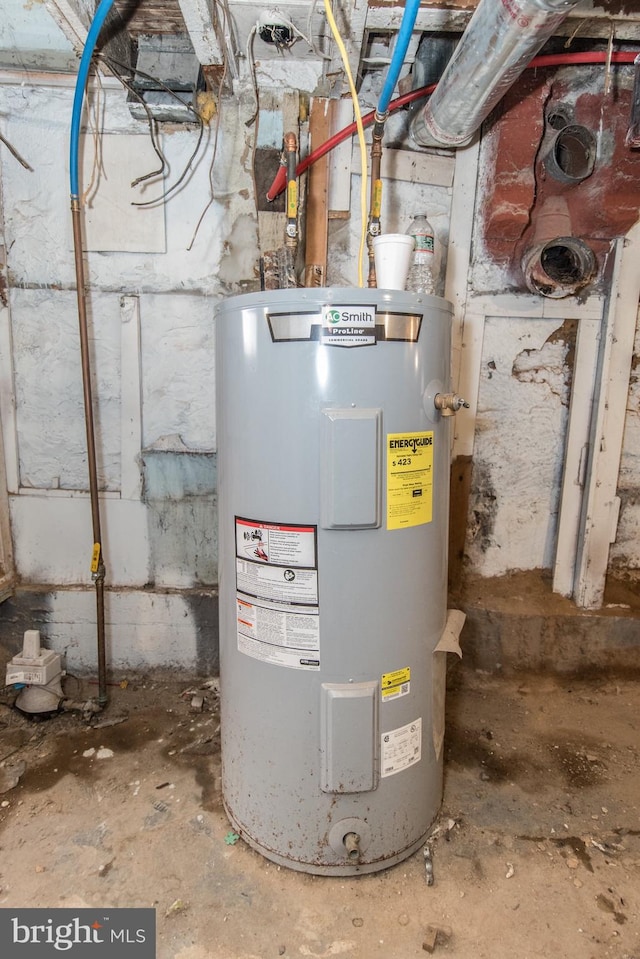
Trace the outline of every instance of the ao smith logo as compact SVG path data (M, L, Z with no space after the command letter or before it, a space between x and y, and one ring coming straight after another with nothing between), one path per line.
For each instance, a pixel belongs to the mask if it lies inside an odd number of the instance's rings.
M391 439L389 442L389 449L404 449L409 450L415 454L418 447L427 447L433 445L433 438L431 434L426 436L418 437L410 437L399 439Z
M374 318L373 311L369 310L363 310L355 312L350 312L347 310L340 311L335 309L327 310L326 316L329 323L335 325L339 323L358 324L367 324L371 325Z
M324 320L327 327L334 329L344 327L354 328L361 327L375 327L375 308L371 307L357 306L348 306L341 309L333 307L324 307Z

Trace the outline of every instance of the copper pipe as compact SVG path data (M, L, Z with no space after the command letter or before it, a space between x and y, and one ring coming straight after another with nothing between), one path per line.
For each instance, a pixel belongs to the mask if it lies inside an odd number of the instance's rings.
M287 175L287 220L285 244L295 250L298 240L298 230L297 221L298 205L296 171L297 161L297 139L295 133L291 132L284 135L284 146Z
M382 145L386 117L380 118L377 113L372 133L371 160L370 203L367 236L367 243L369 264L368 281L368 287L375 288L377 284L373 246L373 237L379 235L381 230L380 221L382 192L381 169Z
M106 677L106 660L104 590L105 567L102 547L101 526L92 393L91 382L91 369L86 304L84 265L82 250L81 211L79 199L72 196L71 201L76 280L85 421L93 538L94 549L91 567L96 589L97 643L98 665L98 704L103 707L107 702Z

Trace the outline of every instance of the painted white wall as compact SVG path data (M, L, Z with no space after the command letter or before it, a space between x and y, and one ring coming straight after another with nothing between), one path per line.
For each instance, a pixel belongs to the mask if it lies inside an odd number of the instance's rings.
M473 464L473 486L467 540L467 555L472 572L485 576L496 576L515 569L551 568L554 556L556 524L569 396L569 376L566 364L567 343L553 336L562 325L559 320L504 317L486 317Z
M104 489L104 538L109 585L174 589L216 585L214 307L217 297L256 284L257 243L250 171L251 134L243 122L254 107L248 94L229 101L220 124L214 180L216 195L195 236L197 222L210 199L209 171L215 132L208 128L182 187L150 214L150 229L163 232L162 252L87 252L85 265L94 370L99 476ZM9 484L18 574L27 582L62 585L87 584L91 542L75 283L68 182L68 137L74 78L52 77L49 84L27 82L5 72L0 83L0 113L5 119L3 133L35 170L27 171L4 149L0 154L4 212L4 235L10 291L8 306L0 315L4 350L0 361L3 397L3 429L12 450ZM109 196L110 182L136 173L137 143L148 145L146 124L131 119L121 87L106 79L99 95L101 131L121 135L123 146L100 171L97 193ZM158 196L175 182L187 166L197 142L198 128L181 126L164 133L162 143L169 169L164 181L147 187L142 196ZM174 464L192 464L197 457L211 480L196 490L183 488L189 509L180 503L181 484L189 484L187 472ZM144 471L143 449L155 450L154 489L140 500L142 484L130 480ZM88 170L98 138L87 135L83 144ZM138 446L132 445L127 422L137 420ZM117 217L145 216L131 207L119 207ZM126 302L138 304L134 322L122 304ZM131 389L130 376L139 372L139 396ZM163 514L161 482L166 481L167 512ZM166 524L177 529L176 535L160 535Z

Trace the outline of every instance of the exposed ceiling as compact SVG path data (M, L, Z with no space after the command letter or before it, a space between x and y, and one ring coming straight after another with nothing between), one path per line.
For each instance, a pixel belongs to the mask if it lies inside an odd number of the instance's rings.
M298 59L333 54L322 0L295 0L282 3L270 3L265 0L115 0L111 20L114 30L124 31L129 39L135 41L142 35L188 34L197 57L203 66L219 65L227 58L242 58L251 39L255 59L289 56ZM334 0L335 16L348 50L352 68L357 69L373 38L395 35L402 19L404 6L390 0ZM559 35L625 40L640 40L640 0L607 0L606 4L598 5L597 0L584 0L558 29ZM443 3L426 3L420 7L415 26L416 41L410 49L410 59L421 33L428 31L463 31L478 0L447 0ZM86 30L96 4L93 0L44 0L45 5L76 49L83 44L82 27ZM283 27L290 26L291 41L279 42L278 34L269 36L268 26L272 22Z
M233 80L247 75L253 63L259 84L298 87L300 66L314 67L316 77L334 97L345 91L343 64L329 30L323 0L288 0L276 4L263 0L115 0L102 37L110 37L104 50L131 70L146 68L163 82L182 90L182 76L197 75L197 82L216 92L223 81L229 89ZM0 24L0 66L17 65L23 68L73 71L99 0L43 0L43 4L24 5L22 0L2 0L7 9L4 26ZM380 72L389 61L405 7L392 0L333 0L333 8L353 74L361 80L367 73ZM598 5L598 0L584 0L557 29L559 37L640 42L640 0L606 0L606 5ZM411 69L421 37L426 33L462 33L478 0L447 0L443 3L424 3L419 9L401 77ZM55 48L41 32L45 19L66 47L66 54ZM12 39L20 30L20 51L11 50ZM30 32L33 28L33 50L30 46ZM12 30L12 21L21 22Z

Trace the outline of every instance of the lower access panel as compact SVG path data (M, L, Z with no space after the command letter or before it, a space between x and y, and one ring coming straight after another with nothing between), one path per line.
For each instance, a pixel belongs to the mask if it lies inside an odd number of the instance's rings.
M323 684L321 690L321 739L322 773L321 787L324 792L353 793L373 790L377 784L376 758L377 728L377 704L379 696L379 686L377 682L365 682L354 684Z

